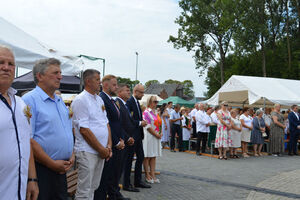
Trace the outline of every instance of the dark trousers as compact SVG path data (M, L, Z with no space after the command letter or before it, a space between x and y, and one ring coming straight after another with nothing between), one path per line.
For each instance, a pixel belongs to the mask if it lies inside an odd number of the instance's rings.
M106 161L104 167L101 178L100 185L94 194L94 200L106 200L106 196L108 195L110 200L112 200L116 199L121 196L119 185L120 178L122 174L123 170L124 156L125 151L123 150L119 150L115 148L113 148L113 154L112 158L108 161Z
M179 150L182 150L182 129L180 125L174 124L172 125L171 138L171 149L172 151L175 147L175 136L177 132L178 138L179 136L178 141L178 146Z
M139 140L134 142L136 143L132 146L126 146L125 153L124 172L124 181L123 183L125 187L128 187L130 184L130 179L132 164L133 156L135 151L136 155L135 172L134 177L134 185L136 185L140 184L142 175L142 166L144 158L144 155L142 142L143 141Z
M206 147L207 142L208 134L207 132L197 132L197 146L196 151L199 152L200 152L200 144L202 140L202 145L201 152L204 153L205 153Z
M57 174L59 173L53 171L45 166L36 162L35 164L37 175L38 180L39 193L38 200L66 200L68 199L67 190L67 185L66 174Z
M297 133L291 132L290 135L289 145L288 148L289 146L288 150L289 148L289 153L292 153L297 154L297 144L299 136L299 134Z
M196 122L192 122L193 133L193 137L197 137L196 126Z

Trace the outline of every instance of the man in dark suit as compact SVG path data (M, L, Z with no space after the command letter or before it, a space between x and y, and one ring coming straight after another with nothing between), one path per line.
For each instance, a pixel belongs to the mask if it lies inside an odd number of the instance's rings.
M136 158L135 168L134 185L135 187L146 188L151 188L151 186L146 184L141 180L142 172L142 166L144 158L144 154L142 141L144 137L143 127L147 125L147 123L143 120L142 111L140 105L138 101L139 100L144 96L144 86L140 84L139 84L135 86L133 90L133 94L126 103L135 122L139 126L135 129L134 136L135 143L134 146L134 151L136 154L137 160ZM131 167L132 166L128 164L127 168L128 167L132 168ZM133 158L133 154L131 154L132 156Z
M112 97L116 92L118 88L117 85L117 80L115 76L111 75L107 75L103 77L102 82L103 91L100 94L100 96L104 102L105 108L100 109L106 109L108 119L111 131L112 143L112 158L105 162L101 180L99 188L95 192L94 200L106 200L106 196L108 195L110 200L125 200L130 198L124 198L120 192L119 183L123 168L123 164L124 150L125 145L124 140L126 140L126 134L121 125L122 121L120 111L115 101Z
M124 166L124 179L123 190L129 191L132 192L139 192L139 189L138 189L134 187L130 184L130 179L131 169L134 152L134 133L138 127L139 123L133 119L129 110L126 104L126 101L130 98L131 94L129 86L125 84L119 84L118 87L118 94L117 103L120 107L120 109L122 120L122 127L125 131L127 134L127 138L125 141L125 145Z
M298 112L298 107L297 105L293 105L292 107L291 105L291 111L288 116L289 124L290 137L289 146L289 152L288 154L292 156L294 153L294 155L298 155L297 150L297 142L299 137L300 119Z

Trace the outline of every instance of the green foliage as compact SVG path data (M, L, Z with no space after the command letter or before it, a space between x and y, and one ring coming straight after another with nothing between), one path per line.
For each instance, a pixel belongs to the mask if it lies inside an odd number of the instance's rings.
M123 83L129 85L131 91L132 91L135 85L140 83L141 82L137 80L136 82L134 79L134 81L129 78L116 77L118 78L117 79L118 83Z
M154 83L154 84L158 84L161 83L157 80L150 80L145 83L146 88L150 86L150 85Z
M208 87L206 97L211 97L231 75L263 76L295 79L299 79L300 75L300 0L180 0L179 5L182 10L181 14L174 22L179 25L178 36L170 36L168 42L172 42L175 48L185 48L189 51L194 52L194 56L196 68L200 70L200 76L205 70L208 74L205 82Z

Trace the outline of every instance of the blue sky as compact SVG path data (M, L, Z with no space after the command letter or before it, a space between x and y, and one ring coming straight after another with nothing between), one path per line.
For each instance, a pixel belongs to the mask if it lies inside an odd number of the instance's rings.
M204 83L204 77L199 77L195 68L195 64L191 53L187 53L184 49L178 50L174 49L171 43L167 43L169 35L176 35L178 26L174 22L175 18L180 15L180 9L176 0L90 0L11 0L2 2L0 9L1 16L41 41L59 50L73 54L84 54L98 57L102 57L106 59L106 74L108 73L127 78L135 79L135 51L139 52L139 62L138 79L143 83L152 79L156 79L162 82L167 79L186 80L192 80L194 84L195 94L201 97L206 90Z

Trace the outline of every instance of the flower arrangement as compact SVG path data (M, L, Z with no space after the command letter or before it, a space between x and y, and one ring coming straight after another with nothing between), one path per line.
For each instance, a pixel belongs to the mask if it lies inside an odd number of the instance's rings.
M74 113L73 112L71 107L68 108L69 112L69 119L71 119L72 118Z
M162 121L159 115L156 115L156 119L154 120L154 124L156 128L155 129L156 132L158 132L158 134L161 134L162 130Z
M30 124L30 120L32 116L31 111L31 110L30 106L27 105L24 109L24 113L27 119L29 124Z

